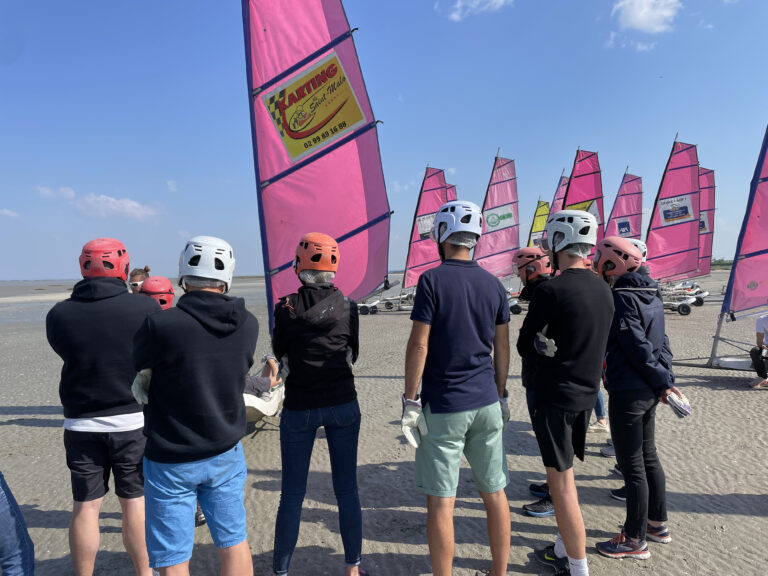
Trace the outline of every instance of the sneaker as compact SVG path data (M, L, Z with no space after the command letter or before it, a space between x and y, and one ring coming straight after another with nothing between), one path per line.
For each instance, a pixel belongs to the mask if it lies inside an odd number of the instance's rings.
M612 445L601 448L600 452L602 456L603 456L607 458L616 458L615 449Z
M556 570L569 565L567 556L562 558L556 556L554 552L554 545L550 545L542 549L538 549L534 551L534 556L537 561L545 565L554 567Z
M668 543L672 541L671 535L668 527L664 524L654 527L649 524L647 526L647 539L655 542L662 543Z
M598 422L588 425L588 432L592 432L607 433L609 430L608 424L601 424Z
M650 558L647 542L644 540L633 542L625 536L624 531L609 541L596 543L596 548L600 554L610 558L623 558L628 557L640 559L646 559Z
M566 563L563 567L556 569L554 573L554 576L570 576L570 569L569 564Z
M613 473L623 478L623 473L617 463L612 470Z
M616 500L622 501L626 501L627 498L626 493L626 486L623 486L617 489L610 490L611 497Z
M547 483L537 484L534 483L529 485L529 490L532 495L538 498L545 498L549 497L549 489Z
M612 437L608 437L606 440L606 444L609 446L612 446L613 444Z
M198 527L206 524L206 519L204 514L198 502L195 515L195 526Z
M554 506L552 501L549 497L545 497L534 503L524 505L523 509L528 515L536 517L542 517L553 516L555 512Z

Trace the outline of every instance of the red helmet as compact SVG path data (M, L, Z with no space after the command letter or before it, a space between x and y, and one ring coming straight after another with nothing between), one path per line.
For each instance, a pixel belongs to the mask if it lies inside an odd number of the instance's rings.
M611 236L603 239L597 244L592 261L592 268L598 275L605 279L611 276L621 276L627 273L636 271L642 264L642 255L638 248L628 239L616 236Z
M551 266L550 256L539 247L535 247L526 247L517 251L513 258L518 267L518 274L526 283L544 274L551 274L552 271Z
M294 269L297 275L304 270L316 270L321 271L336 272L338 268L339 255L337 242L331 237L322 233L307 233L301 239L296 250L296 257L294 263Z
M79 261L81 273L84 278L99 277L115 277L127 281L130 262L128 253L125 247L120 241L110 238L99 238L90 241L83 246Z
M146 279L142 284L140 292L147 295L156 300L162 309L165 310L173 306L174 289L171 283L167 278L160 276L153 276Z

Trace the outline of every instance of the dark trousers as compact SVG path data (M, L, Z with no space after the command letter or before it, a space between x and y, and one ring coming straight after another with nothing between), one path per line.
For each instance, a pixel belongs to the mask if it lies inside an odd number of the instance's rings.
M767 359L762 357L762 349L756 346L751 349L750 354L752 361L754 367L758 376L764 379L768 378L768 372L766 369L766 361Z
M530 420L533 421L534 404L535 378L536 367L535 360L528 358L522 358L522 363L521 380L526 392L526 399Z
M609 411L610 427L618 464L623 473L627 492L626 507L627 511L624 530L628 537L645 540L648 520L664 523L667 519L665 484L665 475L657 454L655 443L655 415L658 399L649 387L638 390L615 391L610 394Z

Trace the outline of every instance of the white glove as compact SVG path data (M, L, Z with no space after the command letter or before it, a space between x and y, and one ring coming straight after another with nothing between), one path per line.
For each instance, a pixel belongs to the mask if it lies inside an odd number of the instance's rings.
M403 413L401 423L401 429L407 441L415 448L419 447L421 440L421 435L428 435L428 430L425 419L423 415L420 401L409 400L403 399Z
M508 423L510 419L510 413L508 401L508 397L500 397L499 400L501 411L503 423L503 429L506 429Z
M137 402L142 405L148 403L148 394L152 373L152 369L144 369L137 373L131 388L132 393Z
M546 337L546 332L549 325L545 325L540 332L537 333L535 339L534 344L538 354L550 357L554 357L557 350L557 347L555 341Z

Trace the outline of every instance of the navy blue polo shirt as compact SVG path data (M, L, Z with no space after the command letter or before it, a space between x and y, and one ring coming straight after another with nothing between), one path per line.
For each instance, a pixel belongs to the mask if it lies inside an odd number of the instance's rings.
M505 290L498 279L471 260L446 260L439 266L423 273L418 282L411 319L431 326L421 392L422 401L434 413L451 413L471 410L490 405L499 399L494 377L494 370L491 356L496 326L508 323L510 318Z

